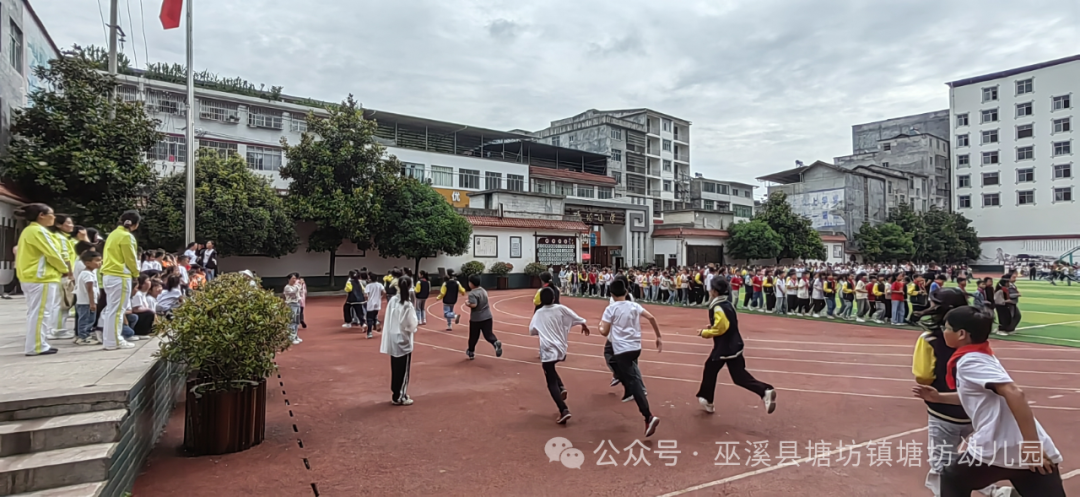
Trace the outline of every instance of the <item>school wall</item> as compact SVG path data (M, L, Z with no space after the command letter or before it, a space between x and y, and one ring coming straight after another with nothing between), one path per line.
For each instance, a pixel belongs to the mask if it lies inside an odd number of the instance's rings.
M0 199L0 252L0 286L6 287L13 281L15 274L14 256L11 249L17 244L17 239L19 232L17 228L19 224L15 216L16 205Z

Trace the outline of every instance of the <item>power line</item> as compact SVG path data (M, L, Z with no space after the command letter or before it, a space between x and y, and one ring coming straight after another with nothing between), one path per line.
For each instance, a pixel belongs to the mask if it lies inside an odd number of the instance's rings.
M135 35L134 30L133 19L131 13L130 4L130 0L125 0L125 4L128 15L128 19L129 27L132 31L132 41L133 55L135 63L135 67L138 68L140 67L138 60L137 49L137 44L135 40L134 41Z
M109 44L109 40L108 23L106 23L104 17L101 2L101 0L97 0L99 11L99 15L103 29L104 34L105 38L105 42L106 48Z
M142 39L144 47L144 59L149 67L150 61L149 63L148 46L146 37L145 24L145 16L143 6L143 0L139 0L140 2L140 17L142 33Z

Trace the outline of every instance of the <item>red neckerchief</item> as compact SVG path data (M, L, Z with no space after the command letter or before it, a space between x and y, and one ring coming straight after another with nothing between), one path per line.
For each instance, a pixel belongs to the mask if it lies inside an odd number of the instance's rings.
M989 341L977 344L966 345L957 349L950 358L947 365L947 376L946 378L948 387L953 390L957 388L955 375L956 367L960 359L965 355L971 353L980 353L992 356L994 355L991 349Z

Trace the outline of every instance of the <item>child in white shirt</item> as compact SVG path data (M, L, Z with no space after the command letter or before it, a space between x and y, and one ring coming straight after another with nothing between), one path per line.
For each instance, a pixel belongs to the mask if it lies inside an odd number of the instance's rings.
M641 338L640 319L645 317L651 324L656 336L656 346L658 351L662 351L661 335L654 316L639 305L626 299L627 292L626 283L622 280L616 279L610 287L612 298L616 301L605 309L600 326L601 335L609 338L614 353L615 371L616 376L625 386L636 402L646 422L645 436L649 437L654 433L660 419L652 415L644 390L644 384L635 373L636 362L641 352Z
M373 274L369 274L368 284L365 288L365 293L367 297L366 310L367 332L367 338L372 338L374 329L380 331L378 319L378 315L381 308L381 304L382 298L385 293L383 285L379 283Z
M580 325L584 334L588 336L590 332L585 320L567 307L554 303L555 291L550 288L542 288L539 294L542 307L535 312L529 326L529 335L539 336L540 351L542 365L549 391L559 410L558 424L564 424L572 417L565 403L567 393L554 365L566 359L569 331L573 326Z
M79 274L76 280L75 290L76 302L76 338L73 344L80 345L101 345L100 341L96 339L93 333L97 309L96 303L99 292L98 281L96 271L102 263L102 256L94 250L87 250L80 256L79 261L85 268Z

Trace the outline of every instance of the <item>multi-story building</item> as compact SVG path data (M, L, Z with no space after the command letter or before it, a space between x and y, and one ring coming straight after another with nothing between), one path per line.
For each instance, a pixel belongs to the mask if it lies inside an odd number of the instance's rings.
M950 82L950 92L955 195L954 207L971 220L982 242L981 265L1013 264L1017 258L1052 260L1080 246L1080 225L1075 220L1080 214L1076 198L1076 99L1080 91L1080 55Z
M549 127L533 134L539 139L556 146L567 147L607 155L609 175L616 179L616 199L624 198L629 203L651 207L653 219L662 219L664 211L673 209L689 202L690 176L690 122L648 109L628 109L607 111L590 110L575 116L551 122Z
M696 173L690 184L690 194L688 208L706 211L717 211L733 213L735 221L748 220L754 216L754 203L753 192L756 186L742 183L709 179L702 177L701 173ZM664 223L669 225L667 218Z
M939 111L853 126L853 155L834 158L834 164L849 169L860 166L878 166L907 174L911 182L913 195L907 196L906 200L916 211L926 211L931 205L949 211L951 204L951 175L948 130L948 110Z

